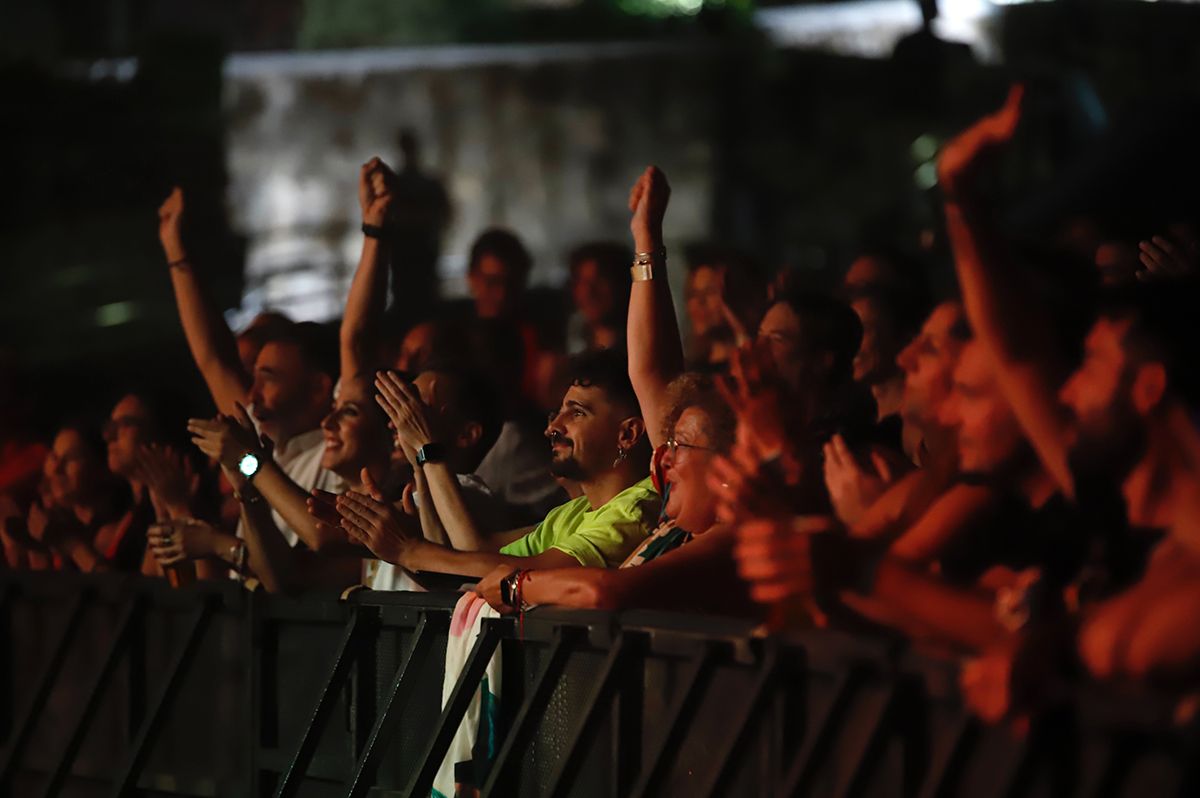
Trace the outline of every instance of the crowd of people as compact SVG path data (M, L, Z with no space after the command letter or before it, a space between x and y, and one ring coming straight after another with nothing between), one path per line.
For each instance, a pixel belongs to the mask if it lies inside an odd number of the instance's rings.
M649 166L629 194L631 243L592 242L571 253L566 308L527 288L531 256L514 232L483 231L470 252L468 306L421 299L430 281L405 282L414 209L396 201L398 175L376 157L361 169L362 250L338 331L266 312L236 335L205 292L205 264L193 259L185 193L176 187L160 208L159 236L184 335L216 410L210 418L182 419L165 386L129 386L100 428L68 420L34 459L25 449L5 455L0 513L5 565L9 569L141 572L183 584L195 579L253 579L271 593L347 587L418 591L464 584L503 614L545 605L590 608L658 608L753 618L771 632L815 626L873 629L967 658L961 685L972 708L991 721L1027 712L1058 686L1085 678L1186 684L1200 672L1200 509L1200 382L1191 315L1200 244L1188 220L1162 219L1161 234L1142 242L1135 269L1077 268L1058 237L1033 252L997 228L982 177L1016 134L1024 95L1018 85L1003 106L944 145L937 166L955 291L935 297L924 265L885 251L862 253L835 290L819 290L794 271L768 277L741 254L707 246L690 253L682 329L676 318L663 239L671 191L664 173Z

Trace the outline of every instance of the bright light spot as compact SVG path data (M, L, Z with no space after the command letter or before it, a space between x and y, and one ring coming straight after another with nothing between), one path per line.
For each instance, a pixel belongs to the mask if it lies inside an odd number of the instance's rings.
M932 135L924 134L915 139L911 146L911 153L915 160L919 162L923 162L931 160L937 152L938 148L938 142Z
M95 317L97 326L104 327L118 326L130 322L136 315L136 306L133 302L121 301L100 306L96 311Z
M700 11L704 4L705 0L619 0L619 6L622 11L631 14L664 17L683 14L694 15Z
M937 175L936 164L932 161L928 161L917 168L914 174L914 179L917 186L923 190L927 190L933 188L937 183Z

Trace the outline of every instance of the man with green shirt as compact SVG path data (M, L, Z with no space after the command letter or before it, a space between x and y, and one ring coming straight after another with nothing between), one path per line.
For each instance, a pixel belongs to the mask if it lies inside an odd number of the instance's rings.
M629 380L625 356L620 352L606 350L582 354L572 361L571 383L560 407L551 417L545 432L552 449L551 471L555 476L576 481L584 494L552 510L538 526L504 544L504 535L493 539L499 551L457 551L431 542L402 535L392 520L395 511L389 506L353 492L340 498L338 504L348 535L371 549L380 559L400 565L406 570L484 576L502 564L521 569L619 565L656 525L661 501L647 477L650 449L637 399Z

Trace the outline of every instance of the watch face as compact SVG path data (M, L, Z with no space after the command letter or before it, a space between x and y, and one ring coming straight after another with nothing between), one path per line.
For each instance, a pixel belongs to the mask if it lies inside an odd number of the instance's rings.
M254 475L257 471L259 467L259 460L254 454L245 454L239 463L239 470L244 476L249 477Z

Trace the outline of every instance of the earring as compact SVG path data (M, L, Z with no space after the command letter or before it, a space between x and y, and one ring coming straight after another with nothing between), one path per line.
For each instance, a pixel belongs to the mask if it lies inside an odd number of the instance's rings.
M628 449L619 447L617 457L614 461L612 467L615 468L619 467L627 458L628 454Z

